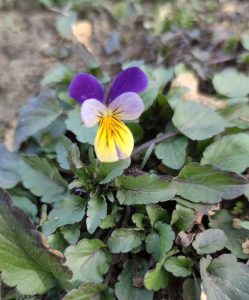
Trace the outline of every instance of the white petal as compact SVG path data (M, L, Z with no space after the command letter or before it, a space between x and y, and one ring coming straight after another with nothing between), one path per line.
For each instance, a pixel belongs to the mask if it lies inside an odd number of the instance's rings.
M138 94L136 93L131 92L127 92L122 94L115 99L110 103L108 107L112 112L113 115L122 120L133 120L138 119L144 110L144 104L142 100Z
M96 125L99 121L102 116L107 114L107 107L101 102L95 99L89 99L85 101L84 101L81 107L81 118L84 123L86 127L92 127Z

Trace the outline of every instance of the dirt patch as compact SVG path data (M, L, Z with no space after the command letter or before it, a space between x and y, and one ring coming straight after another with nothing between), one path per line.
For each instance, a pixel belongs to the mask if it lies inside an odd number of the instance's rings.
M41 54L48 47L56 47L58 44L54 29L54 15L50 13L38 12L32 12L28 14L18 11L5 12L1 10L0 15L1 22L0 27L1 44L0 47L0 69L3 70L0 79L0 122L7 122L12 118L19 108L26 100L31 95L39 89L39 83L43 73L57 60L52 57L47 57Z
M43 88L40 83L44 73L57 63L65 63L77 70L84 70L84 64L82 60L75 49L76 48L73 42L62 39L56 31L55 24L57 18L59 14L41 8L34 2L25 1L25 5L20 3L12 9L6 10L0 10L0 34L1 38L0 51L0 68L2 71L0 78L0 124L8 125L17 113L19 109L29 97L37 93ZM119 64L132 59L143 59L148 62L155 59L154 51L152 46L153 42L139 20L135 20L127 25L121 27L113 21L107 13L103 11L96 13L91 13L87 18L93 25L92 35L90 42L89 50L100 60L103 69L114 74ZM107 49L113 37L117 32L120 36L120 40L118 48L108 52ZM69 54L63 57L57 54L67 45Z

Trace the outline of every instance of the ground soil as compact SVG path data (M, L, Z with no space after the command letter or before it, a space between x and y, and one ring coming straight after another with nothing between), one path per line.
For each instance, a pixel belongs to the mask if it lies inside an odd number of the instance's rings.
M1 71L0 82L0 126L8 126L16 116L20 108L27 100L31 96L38 93L43 88L40 82L45 72L57 63L64 63L71 66L75 69L80 70L84 70L84 64L82 60L75 49L75 42L61 38L56 30L55 25L56 20L61 12L50 11L38 5L36 1L9 1L13 4L0 7L0 67ZM117 25L107 12L103 11L96 14L90 13L87 18L91 23L93 27L92 34L88 44L89 49L100 62L105 70L112 73L116 72L115 67L117 63L132 59L143 59L150 61L154 59L153 44L151 39L137 20L121 27ZM114 30L118 30L121 35L122 49L113 52L111 55L106 53L105 48ZM52 54L57 53L65 46L69 46L70 55L62 58ZM136 42L134 47L134 38Z

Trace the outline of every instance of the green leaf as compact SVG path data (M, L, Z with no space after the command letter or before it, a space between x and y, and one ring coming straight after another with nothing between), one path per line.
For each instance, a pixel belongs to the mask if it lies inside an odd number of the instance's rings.
M165 180L162 180L158 177L154 175L149 176L145 175L137 177L131 176L122 176L116 179L116 185L118 189L117 197L120 203L125 205L146 204L162 202L169 200L173 198L175 194L175 189L173 185L169 182Z
M102 220L106 217L107 213L107 204L104 197L102 196L100 196L93 199L90 199L88 203L87 212L87 217L86 221L87 229L90 234L93 234L97 228L100 224Z
M171 69L166 69L162 67L158 67L160 68L147 69L145 67L145 71L149 76L149 85L145 92L144 91L141 95L141 99L142 97L145 106L145 110L146 110L152 105L158 94L161 89L172 79L173 75L173 70Z
M160 247L160 237L158 233L154 232L153 232L149 234L148 234L145 240L146 246L146 251L151 254L155 261L159 261L161 256Z
M45 293L51 288L55 286L59 283L62 287L66 289L70 287L69 281L70 277L70 273L66 268L62 266L63 261L60 257L55 255L44 243L44 239L40 233L35 228L33 224L27 216L18 208L14 207L8 194L1 190L0 191L0 268L2 281L8 286L15 287L23 294L32 295Z
M80 224L74 224L70 225L67 225L60 228L60 232L61 232L65 240L70 244L76 244L80 236Z
M249 34L247 33L246 33L242 35L242 37L241 41L244 48L244 49L249 51Z
M30 193L20 189L16 188L8 191L15 206L16 206L22 210L30 217L33 219L37 214L38 210L36 204L33 203L34 199L35 200L33 196Z
M237 71L237 70L233 68L229 68L222 71L214 75L213 80L213 84L215 89L219 94L232 98L245 96L249 94L249 77Z
M227 135L218 140L206 148L203 154L203 157L200 164L211 164L216 166L223 170L231 171L239 173L242 173L245 169L249 167L249 135L245 133L241 133L239 134Z
M49 214L48 217L47 221L44 223L43 228L43 233L47 236L51 234L58 228L62 226L70 224L74 224L81 221L83 218L85 214L85 208L86 204L85 200L78 196L72 195L70 195L64 200L57 202L54 207Z
M240 224L242 228L249 230L249 221L242 221Z
M163 267L163 265L160 261L159 263L157 263L155 268L148 271L145 275L144 279L144 283L145 287L149 290L158 291L163 288L165 288L168 286L169 280L169 274Z
M180 169L184 164L186 157L186 151L188 143L188 142L187 138L183 137L175 137L167 141L161 143L155 146L155 154L158 159L161 159L163 164L173 169Z
M56 21L56 28L58 32L62 38L69 38L72 32L72 26L77 20L77 15L75 12L71 12L67 15L58 17Z
M19 114L18 123L16 128L15 137L15 148L17 151L22 143L27 140L27 139L41 130L47 127L62 113L62 109L53 92L45 92L36 97L32 97L29 102L22 107Z
M227 241L227 237L221 229L209 229L196 235L195 239L192 244L194 248L195 248L198 254L206 254L213 253L217 251L222 250L225 246Z
M62 169L69 170L70 168L69 164L68 159L69 152L73 144L72 143L67 137L63 136L56 144L56 149L55 147L56 154L56 158L59 164Z
M172 120L177 129L189 138L193 140L204 140L216 135L224 130L224 129L230 125L216 112L207 106L196 102L181 101L176 107L174 115Z
M66 186L67 186L67 182L63 179L59 172L57 168L51 164L47 159L41 158L37 156L28 157L24 158L25 163L22 164L19 171L22 178L23 185L33 193L34 195L42 197L42 201L47 203L51 203L55 202L64 198Z
M8 151L5 146L4 144L0 144L0 187L7 189L14 188L21 179L19 173L19 167L21 159L20 159L19 155L13 152Z
M151 204L146 206L146 210L152 227L153 226L154 226L157 221L162 221L166 223L169 223L170 219L167 211L159 205L155 204Z
M119 212L123 209L114 204L112 211L110 215L108 215L101 221L100 226L102 229L106 229L114 227L119 221L121 217L121 213Z
M238 104L232 105L225 108L220 111L220 113L224 119L225 119L232 125L239 128L244 129L248 129L249 127L249 121L248 123L249 117L249 107L248 103L240 103Z
M175 233L173 231L171 226L167 224L165 224L160 221L155 224L155 227L159 234L160 241L160 245L159 249L160 249L161 258L162 258L164 254L170 250L172 248L175 237Z
M72 270L73 274L72 280L74 283L85 282L102 283L104 274L108 271L111 261L111 256L109 252L104 248L106 248L105 244L101 241L97 239L88 240L90 239L84 239L79 241L77 245L68 247L65 252L66 262L65 264Z
M232 199L238 197L244 193L248 186L247 182L245 178L235 173L223 171L216 168L208 165L203 166L197 163L189 163L181 170L178 176L175 181L175 185L177 190L177 194L185 198L194 202L212 203L216 203L224 199Z
M118 277L118 281L115 285L115 294L118 300L153 300L153 293L149 291L142 287L134 287L134 279L143 279L144 275L148 268L148 262L143 259L137 258L133 260L127 260L124 264L123 269L121 273Z
M200 280L195 278L188 278L184 281L183 286L183 299L186 300L200 300L201 298L201 293Z
M126 253L140 246L145 237L145 234L141 231L136 229L130 228L121 228L113 231L109 239L108 240L107 244L109 248L112 253Z
M174 276L179 277L186 277L191 275L192 271L191 271L193 264L192 260L190 258L183 256L179 256L175 257L171 257L167 259L166 260L164 264L164 268L169 272L173 274Z
M244 229L236 229L232 226L233 224L233 218L227 210L223 209L215 213L215 215L211 216L210 217L210 224L209 222L210 227L214 228L218 228L222 230L225 234L227 238L227 239L225 247L230 250L232 254L239 258L245 258L243 259L249 258L249 256L244 253L243 254L242 243L245 242L247 238L248 240L248 231Z
M95 137L96 136L98 127L97 126L91 127L93 128L88 128L83 125L80 116L80 110L81 109L77 108L72 110L68 113L68 117L66 121L66 125L68 130L74 133L78 141L82 143L88 143L93 146Z
M143 229L148 225L149 225L149 221L147 217L144 214L140 213L136 213L132 215L132 222L138 227L136 228Z
M178 204L177 204L175 209L172 214L171 223L169 224L174 225L174 227L179 231L188 231L191 225L194 223L195 219L195 214L193 210L191 209Z
M97 180L98 179L100 184L106 184L108 183L117 177L123 174L124 170L128 168L129 167L131 163L131 159L129 157L128 159L122 160L116 161L118 162L108 163L101 163L96 171Z
M209 259L203 258L201 259L200 264L202 281L202 289L206 295L207 299L218 300L248 300L249 288L248 282L249 280L249 267L243 263L237 262L235 257L229 254L225 254L211 261Z
M62 83L69 84L72 78L73 74L73 73L72 69L67 66L62 64L58 64L58 65L52 67L44 76L41 83L43 84L41 85L48 85L54 83Z
M80 285L78 289L74 289L67 294L63 299L64 300L104 300L105 294L105 293L108 288L106 285L102 284L87 283L85 284ZM115 298L110 298L113 299Z

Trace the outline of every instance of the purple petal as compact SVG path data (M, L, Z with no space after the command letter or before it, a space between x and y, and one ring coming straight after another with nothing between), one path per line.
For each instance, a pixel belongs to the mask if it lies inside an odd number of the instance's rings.
M75 75L70 84L69 89L69 93L70 97L78 101L78 102L82 104L86 99L96 99L102 102L104 101L104 96L105 92L104 87L94 76L86 73L82 73Z
M108 101L109 103L119 96L120 95L124 93L129 92L139 93L145 90L148 84L148 79L146 75L140 68L136 67L131 67L119 73L114 80L110 89L108 96Z
M112 112L114 116L121 120L133 120L138 119L144 110L144 104L138 93L129 92L121 95L112 101L110 105L108 107Z

